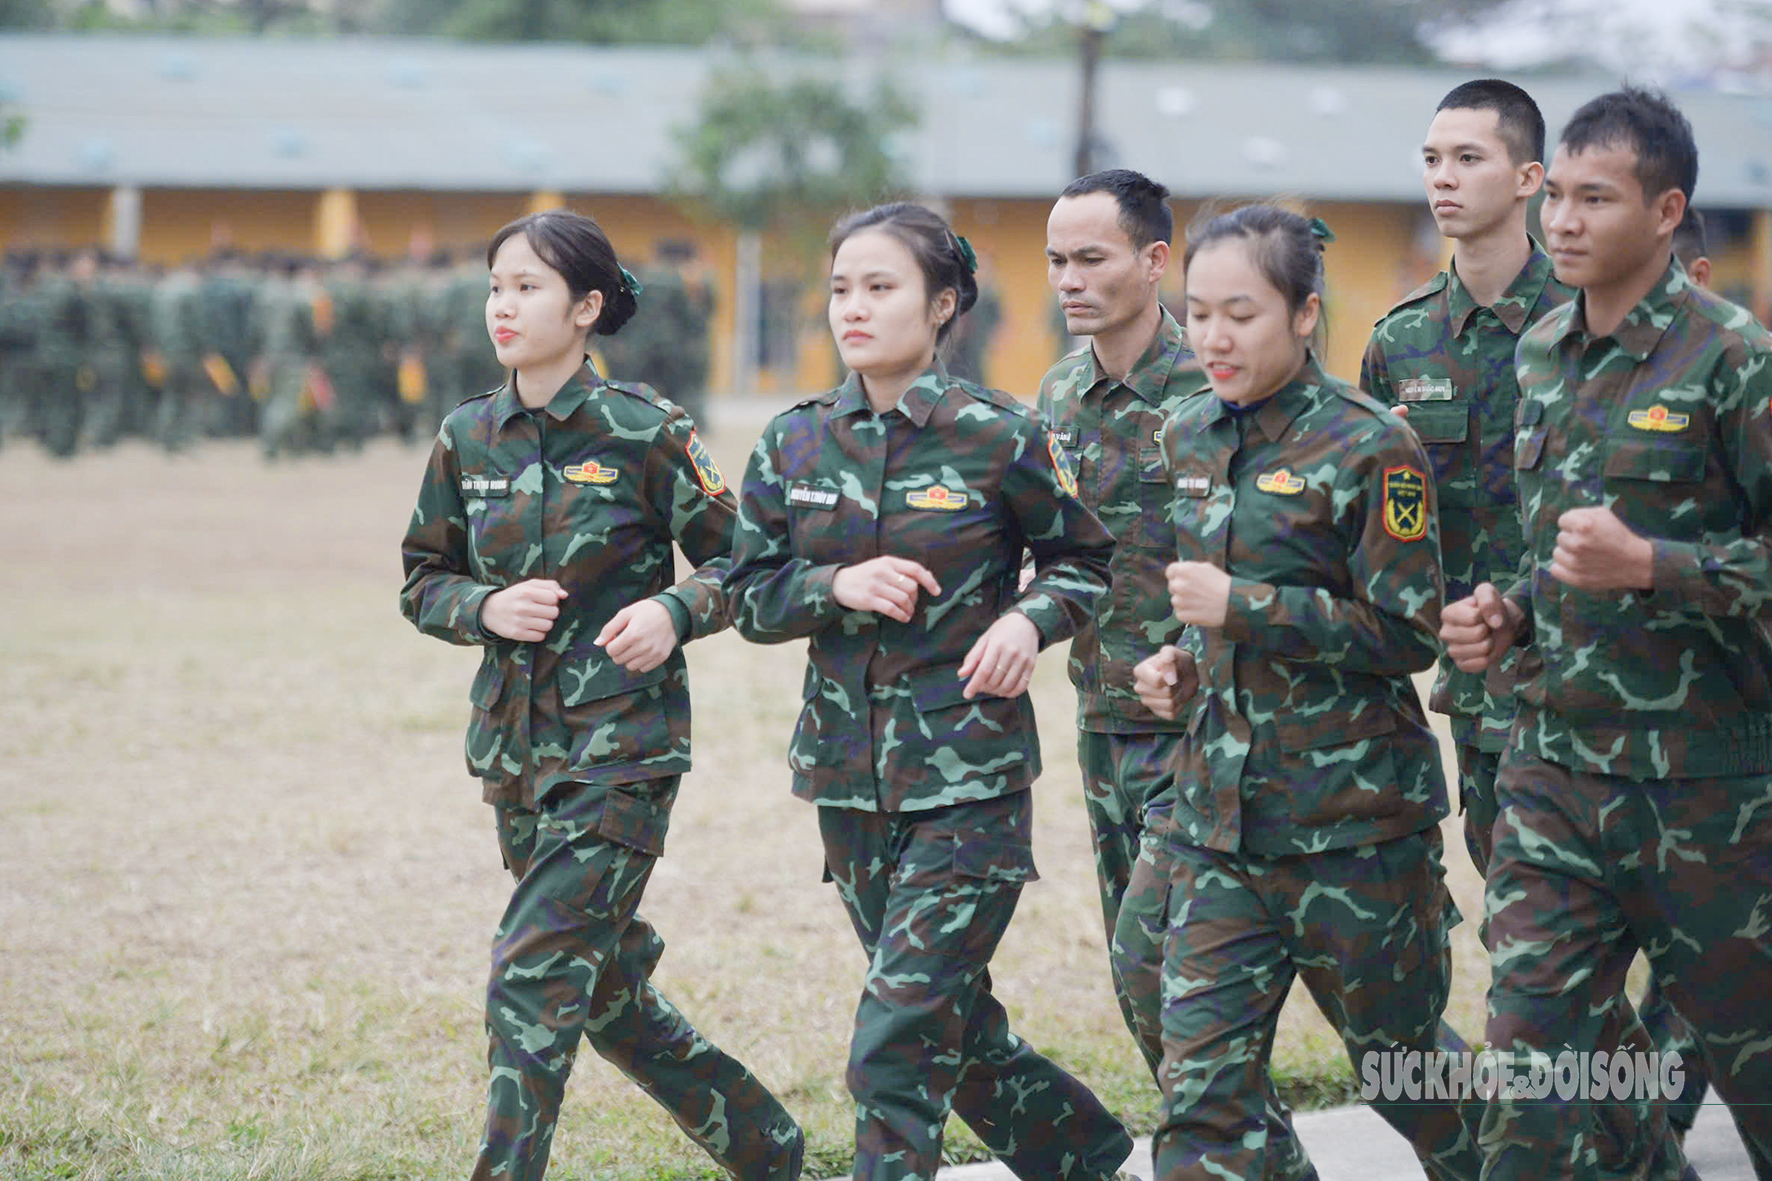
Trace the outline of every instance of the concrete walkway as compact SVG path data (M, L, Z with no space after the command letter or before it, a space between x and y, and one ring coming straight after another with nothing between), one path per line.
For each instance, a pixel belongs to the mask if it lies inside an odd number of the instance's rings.
M1366 1106L1355 1106L1294 1115L1295 1127L1323 1181L1417 1181L1425 1176L1406 1142ZM1705 1103L1685 1146L1689 1162L1704 1181L1755 1181L1751 1164L1726 1107L1719 1103ZM1012 1181L1014 1174L998 1163L945 1167L938 1176L944 1181ZM1141 1139L1123 1169L1147 1181L1155 1181L1149 1139Z

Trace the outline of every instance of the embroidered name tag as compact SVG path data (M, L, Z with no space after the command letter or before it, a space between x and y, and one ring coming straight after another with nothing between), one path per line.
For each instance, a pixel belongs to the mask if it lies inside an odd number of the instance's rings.
M482 497L504 497L509 495L511 480L507 477L493 477L481 475L465 475L461 477L460 490L463 495Z
M1636 429L1655 432L1681 432L1690 424L1690 416L1686 414L1670 412L1664 405L1658 404L1649 409L1630 412L1627 419L1630 426Z
M1179 495L1191 497L1203 497L1209 494L1211 487L1211 476L1203 475L1182 475L1176 478L1176 490Z
M1076 440L1076 434L1075 429L1065 428L1063 429L1053 429L1051 433L1059 442L1068 447L1074 445Z
M614 482L617 477L616 469L600 465L595 461L588 461L582 464L570 465L563 468L562 472L564 479L571 483L604 485Z
M1396 386L1399 400L1406 403L1412 402L1451 401L1454 396L1453 382L1448 378L1417 377L1399 381Z
M834 509L839 499L839 493L835 490L821 488L806 484L792 484L788 491L788 503L793 506L828 511Z
M1300 477L1295 476L1286 469L1281 469L1275 472L1263 474L1257 478L1256 485L1260 491L1282 495L1293 496L1301 494L1305 488L1305 481Z
M906 502L909 507L922 510L956 511L965 507L970 502L966 491L950 489L941 485L936 485L927 489L907 494Z

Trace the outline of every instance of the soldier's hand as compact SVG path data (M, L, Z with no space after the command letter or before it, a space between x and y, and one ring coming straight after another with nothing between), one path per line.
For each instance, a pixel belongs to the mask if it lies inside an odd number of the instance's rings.
M1522 609L1504 598L1491 582L1477 585L1472 595L1446 606L1442 611L1440 635L1449 656L1460 670L1477 673L1487 668L1512 646L1524 617Z
M1038 629L1030 618L1018 611L1009 611L999 618L979 639L968 652L958 671L959 677L970 678L963 694L969 700L982 693L1013 698L1025 692L1031 678L1038 653L1040 637Z
M555 580L537 579L514 584L494 593L481 602L480 624L486 630L502 637L523 642L537 642L545 639L559 615L559 604L568 594Z
M1653 588L1653 545L1635 533L1607 507L1590 507L1567 510L1558 519L1559 531L1549 572L1565 585L1588 590L1635 589L1647 590Z
M1174 720L1188 701L1198 692L1199 682L1195 658L1192 652L1172 645L1165 645L1155 654L1138 663L1134 669L1134 688L1142 703L1160 718Z
M669 609L655 599L649 598L630 604L619 611L606 623L592 643L602 647L615 662L631 672L643 673L660 665L679 644L676 621Z
M838 603L853 610L874 612L902 622L909 622L915 610L920 586L934 596L941 593L939 584L928 569L913 560L884 555L840 570L833 580L832 594Z
M1193 561L1178 561L1166 567L1167 584L1175 617L1185 623L1214 627L1222 627L1226 618L1232 581L1228 573L1209 563Z
M1409 413L1409 408L1407 404L1400 403L1390 407L1389 412L1393 415L1401 419L1407 420Z

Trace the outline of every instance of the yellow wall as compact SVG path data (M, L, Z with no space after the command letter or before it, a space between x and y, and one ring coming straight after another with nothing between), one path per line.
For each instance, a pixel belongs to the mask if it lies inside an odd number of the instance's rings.
M303 192L202 189L146 189L142 195L139 257L148 262L170 264L206 256L221 245L245 251L284 250L304 252L312 250L316 194Z
M379 258L406 257L415 248L480 251L500 226L526 213L529 204L525 194L502 192L445 193L403 190L360 191L355 195L360 226L360 246Z
M1358 381L1361 360L1375 324L1399 298L1420 283L1417 248L1414 242L1415 206L1342 203L1312 203L1309 212L1325 221L1337 238L1325 250L1328 324L1328 345L1324 364L1329 373L1350 382Z
M951 222L956 232L968 238L980 258L980 284L995 287L1002 313L986 363L985 382L1032 401L1045 372L1069 347L1068 338L1055 328L1055 297L1046 280L1045 226L1052 202L1044 200L990 200L969 199L952 202Z
M107 188L14 187L0 189L0 249L61 248L102 243L109 192Z

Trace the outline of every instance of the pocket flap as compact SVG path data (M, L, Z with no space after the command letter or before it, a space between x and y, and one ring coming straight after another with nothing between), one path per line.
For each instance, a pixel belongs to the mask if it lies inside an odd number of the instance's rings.
M1470 414L1468 404L1459 402L1437 404L1420 402L1408 403L1407 422L1424 443L1462 442L1468 438Z
M1603 471L1605 476L1668 482L1701 482L1705 475L1707 456L1704 448L1685 445L1678 446L1631 440L1614 442L1606 458Z
M664 681L670 674L672 662L668 659L649 671L641 673L630 672L613 659L601 648L592 646L571 652L563 663L560 674L563 705L570 707L620 694L633 692Z
M1022 883L1038 880L1031 847L1023 843L974 839L957 843L954 855L954 871L956 876L979 880Z
M1282 751L1293 752L1329 746L1343 745L1395 732L1398 722L1394 713L1385 708L1370 705L1363 712L1352 716L1333 710L1306 718L1277 722L1277 730Z
M656 857L662 854L668 823L668 812L658 804L612 788L606 794L596 828L599 835L615 843Z
M963 694L970 678L961 678L958 674L960 663L950 663L909 674L906 679L915 709L921 714L961 704L970 704Z
M476 707L488 711L496 706L502 694L505 677L504 661L493 652L487 652L470 688L470 701Z
M1139 479L1140 483L1156 483L1167 484L1169 479L1161 448L1154 446L1139 448Z

